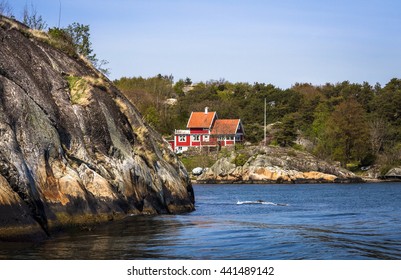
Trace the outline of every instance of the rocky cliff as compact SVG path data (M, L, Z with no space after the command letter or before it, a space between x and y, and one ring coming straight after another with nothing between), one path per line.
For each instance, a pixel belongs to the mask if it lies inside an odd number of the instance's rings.
M56 229L75 224L83 224L120 218L127 214L162 213L176 213L194 210L194 195L186 170L169 149L167 143L144 122L136 109L113 85L84 59L65 51L47 34L31 30L19 23L0 16L0 238L20 238L26 235L43 238Z
M229 156L221 158L210 168L197 178L197 182L210 183L220 182L241 183L326 183L349 182L361 182L362 180L351 172L347 170L318 159L310 154L305 152L296 151L292 149L276 147L255 147L237 152L232 152Z

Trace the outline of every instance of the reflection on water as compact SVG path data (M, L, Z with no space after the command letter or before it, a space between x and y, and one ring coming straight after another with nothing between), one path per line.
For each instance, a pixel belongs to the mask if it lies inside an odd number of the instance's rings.
M96 226L90 229L82 230L71 230L66 233L60 234L55 236L51 239L41 243L0 243L0 258L7 259L125 259L162 258L158 251L151 249L163 246L173 246L170 241L160 237L163 235L178 235L178 229L184 225L171 220L159 219L153 217L128 217L124 220Z
M113 222L83 231L71 231L55 236L51 239L41 243L0 243L0 258L5 259L401 259L401 184L376 185L368 184L364 185L315 185L289 186L281 185L258 186L245 185L195 186L197 197L197 211L184 215L149 216L145 217L129 216L121 221ZM246 204L238 205L237 201L256 201L260 199L273 202L262 204ZM278 206L285 203L286 207Z

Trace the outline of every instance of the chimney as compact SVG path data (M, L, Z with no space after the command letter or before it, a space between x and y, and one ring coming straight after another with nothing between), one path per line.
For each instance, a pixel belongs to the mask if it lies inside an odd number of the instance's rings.
M205 114L208 114L208 107L205 107Z

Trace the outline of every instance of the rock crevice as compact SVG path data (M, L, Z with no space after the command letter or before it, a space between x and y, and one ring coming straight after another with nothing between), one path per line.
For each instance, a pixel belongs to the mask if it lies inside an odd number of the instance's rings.
M228 157L224 157L218 160L215 164L200 175L197 179L198 182L203 182L216 183L220 182L243 183L321 183L362 182L361 178L347 170L321 160L307 153L278 147L254 147L242 152L242 156L247 159L243 165L236 165L235 160L238 155L234 152Z
M194 210L194 199L192 187L185 169L160 135L144 123L136 108L101 74L83 60L72 57L49 45L22 24L0 16L0 118L0 239L32 235L41 238L55 229L71 225L104 221L121 217L129 213L137 214L176 213ZM81 96L73 96L70 77L84 80L89 84Z

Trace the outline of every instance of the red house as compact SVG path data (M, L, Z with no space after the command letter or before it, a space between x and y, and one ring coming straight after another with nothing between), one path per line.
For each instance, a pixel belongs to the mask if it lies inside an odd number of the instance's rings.
M233 146L239 142L243 142L244 138L244 130L240 119L218 119L217 112L209 112L207 106L204 112L192 112L187 124L187 128L183 130L175 130L174 140L169 141L173 150L178 153L188 150L191 147L205 147L228 146Z

